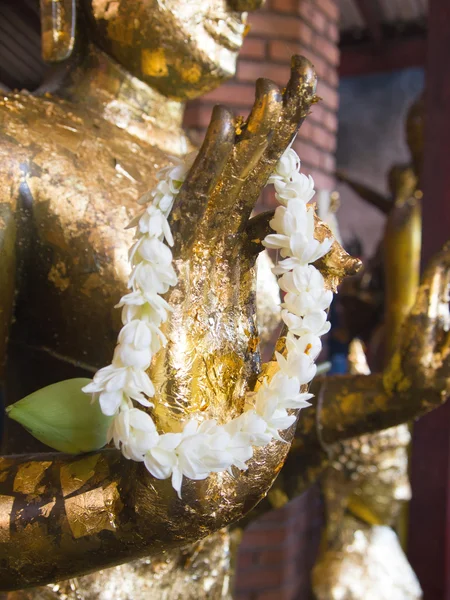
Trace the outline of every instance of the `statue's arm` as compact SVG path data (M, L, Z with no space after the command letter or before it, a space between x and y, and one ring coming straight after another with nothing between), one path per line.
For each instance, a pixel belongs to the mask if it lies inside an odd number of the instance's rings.
M393 204L391 200L360 182L356 181L343 172L339 170L336 174L337 179L342 182L347 184L357 195L371 205L379 209L385 214L389 213Z

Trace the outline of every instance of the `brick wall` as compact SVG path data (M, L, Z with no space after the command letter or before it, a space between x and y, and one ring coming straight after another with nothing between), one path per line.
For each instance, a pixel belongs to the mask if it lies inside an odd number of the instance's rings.
M337 0L267 0L264 8L249 15L250 32L244 43L238 64L236 78L188 105L185 119L186 127L191 130L196 141L200 140L208 124L212 108L218 102L233 108L236 114L247 115L252 105L254 94L254 83L258 77L266 77L283 86L288 82L290 71L290 58L292 54L303 54L314 64L319 80L317 93L324 100L312 107L310 115L303 124L294 146L301 158L304 170L314 177L317 189L333 190L335 184L334 180L338 98L338 72L339 54L337 43L339 34L338 25L339 14ZM264 205L271 201L266 199Z
M311 600L310 574L319 548L321 528L324 521L322 500L317 484L300 497L294 500L282 509L270 512L249 526L240 545L235 585L234 600Z
M312 107L310 115L303 124L294 146L301 158L304 171L314 177L317 189L333 190L335 185L334 179L338 97L338 0L267 0L264 9L250 15L250 32L245 41L239 60L236 78L189 105L186 112L186 125L193 133L194 140L199 143L208 124L212 108L217 103L228 105L237 114L247 115L252 105L254 94L254 83L258 77L267 77L284 86L289 79L291 54L304 54L315 66L319 80L317 93L324 100ZM318 486L313 488L281 510L271 512L250 526L247 530L240 548L235 591L235 600L307 600L311 597L309 577L319 544L322 519L322 506ZM270 208L274 199L267 193L260 202L260 209Z

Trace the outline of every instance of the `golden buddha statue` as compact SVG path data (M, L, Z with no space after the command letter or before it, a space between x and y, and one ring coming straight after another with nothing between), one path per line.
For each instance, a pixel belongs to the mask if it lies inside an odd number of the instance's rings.
M120 323L112 307L123 293L127 277L127 253L133 235L125 227L136 210L135 200L155 183L155 171L167 163L165 152L182 156L190 146L181 127L183 101L210 89L232 74L245 27L243 10L257 8L258 0L194 2L143 0L109 2L85 0L75 12L75 3L43 1L44 55L55 62L64 60L35 97L25 94L6 95L0 106L1 246L0 345L5 395L9 403L48 383L92 372L110 359ZM41 450L31 437L9 425L0 466L0 579L3 590L19 589L69 578L129 561L174 551L166 563L186 555L177 550L212 533L222 546L220 529L247 513L267 493L287 456L289 444L275 443L256 452L248 473L225 481L216 476L183 485L183 499L178 499L168 483L153 478L138 464L125 461L117 451L108 448L78 458L56 453L29 454ZM166 431L200 410L219 420L237 415L242 408L236 391L255 384L260 372L270 372L272 364L260 365L254 315L254 262L271 215L248 218L260 191L315 99L315 74L307 60L298 57L293 60L291 79L283 92L266 79L257 83L255 105L247 121L236 119L224 108L216 107L201 151L180 193L180 201L172 216L176 259L192 270L183 283L195 275L210 289L231 326L219 331L212 347L208 320L172 319L169 329L186 334L198 358L193 374L191 357L177 354L184 366L175 369L170 357L160 362L157 376L171 388L155 410L157 421ZM447 389L448 356L441 339L442 315L433 314L435 299L443 300L449 260L445 252L431 265L409 323L417 334L417 351L409 352L410 338L405 334L390 379L351 382L352 400L348 402L348 388L335 382L336 393L326 394L302 422L286 471L286 497L303 489L317 474L313 467L324 456L323 446L359 433L384 428L426 411L443 400ZM347 273L353 273L358 265L335 242L331 253L317 263L331 288ZM417 361L429 347L442 357L441 367L428 369L426 378L418 381ZM174 393L194 377L209 392L173 403ZM203 295L186 286L183 297L188 306L201 305L205 315L214 313ZM316 238L322 239L330 234L325 225L316 221ZM57 586L29 592L37 597L57 592ZM414 384L414 398L405 395L405 389ZM136 562L132 568L136 574L143 565ZM200 547L193 547L187 553L193 557ZM157 577L157 563L150 567ZM214 384L207 378L214 371Z
M330 465L322 476L322 487L326 503L327 522L320 554L313 572L314 591L318 600L356 599L360 598L416 600L422 597L420 586L405 556L393 527L398 526L400 517L411 494L408 476L408 449L410 438L408 424L402 424L380 432L340 443L330 448ZM388 213L384 236L377 253L367 269L347 289L344 282L342 293L358 294L361 305L381 296L378 312L370 328L364 325L353 333L360 336L364 331L367 345L382 331L383 343L374 361L387 363L395 349L402 325L416 297L419 281L421 242L421 194L418 188L418 162L422 156L423 138L423 107L420 99L408 112L406 132L412 158L411 165L396 165L389 171L389 184L392 198L384 198L360 184L341 176L366 201ZM351 374L370 374L363 345L357 337L350 344L349 363ZM384 279L379 282L381 289L368 294L376 269L384 273Z
M133 234L125 228L136 207L136 199L155 183L155 170L168 163L164 152L183 155L189 146L181 127L183 101L207 90L232 74L245 27L244 8L255 8L259 2L162 3L150 0L132 2L86 2L76 8L73 2L43 2L44 55L54 61L64 60L35 96L15 93L2 99L0 114L0 164L2 187L2 294L1 298L2 374L8 404L48 383L92 372L110 358L120 324L112 308L125 290L128 268L126 258ZM263 79L257 85L254 109L245 124L220 106L214 111L206 139L179 197L184 210L175 207L172 216L176 259L190 265L190 279L200 276L204 290L209 289L207 301L199 288L182 292L187 306L201 305L205 318L183 322L173 316L167 330L185 333L197 356L162 353L154 379L170 383L154 413L163 431L200 410L221 420L240 414L242 389L255 384L261 368L254 317L254 261L261 248L258 227L267 225L268 218L247 222L260 191L314 101L315 73L305 58L293 60L292 77L283 93L272 83ZM188 544L239 518L263 497L284 461L289 445L279 443L258 454L252 476L237 477L224 484L217 476L185 486L182 501L176 499L167 483L155 480L109 448L77 459L56 453L24 454L41 450L35 440L9 422L1 468L1 586L8 590L64 578ZM335 245L326 274L331 285L356 263ZM218 309L226 326L211 336L210 323ZM201 394L193 395L182 392L193 378ZM319 227L317 236L328 233Z

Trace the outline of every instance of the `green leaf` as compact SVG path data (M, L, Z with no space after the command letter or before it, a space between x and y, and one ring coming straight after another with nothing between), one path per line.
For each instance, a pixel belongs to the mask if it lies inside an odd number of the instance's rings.
M37 439L47 445L59 451L74 454L92 451L103 447L107 441L107 431L113 417L107 417L101 412L98 402L91 403L91 396L82 392L81 388L88 384L91 380L83 378L77 378L63 381L41 389L20 400L6 409L8 416L22 425Z

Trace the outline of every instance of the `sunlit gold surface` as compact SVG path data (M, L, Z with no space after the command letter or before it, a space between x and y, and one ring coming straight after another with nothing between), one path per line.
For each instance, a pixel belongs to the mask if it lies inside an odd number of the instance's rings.
M44 587L8 593L0 596L2 600L180 600L231 600L234 553L236 548L235 533L231 534L226 530L221 530L201 541L184 548L173 550L152 559L143 559L108 569L98 571L93 574Z
M318 600L417 600L421 597L421 590L415 575L402 551L396 536L391 528L384 526L370 526L348 515L343 517L335 541L336 549L330 549L326 560L316 565L314 572L314 587L315 595Z

